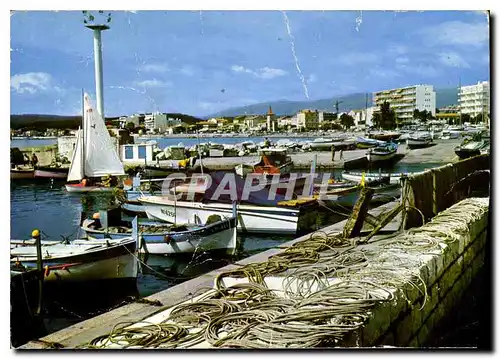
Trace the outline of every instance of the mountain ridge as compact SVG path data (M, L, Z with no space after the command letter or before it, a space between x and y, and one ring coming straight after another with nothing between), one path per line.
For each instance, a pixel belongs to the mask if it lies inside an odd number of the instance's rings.
M354 93L345 95L307 101L297 101L281 100L257 103L244 106L229 108L204 117L204 118L219 117L228 117L240 115L249 115L266 114L270 105L274 113L281 116L288 115L292 115L303 109L308 108L323 111L328 111L335 112L335 102L339 101L339 112L343 112L353 110L364 109L366 105L366 93ZM457 98L457 88L436 88L436 109L450 105L455 105L458 103ZM372 93L368 93L368 107L372 106Z

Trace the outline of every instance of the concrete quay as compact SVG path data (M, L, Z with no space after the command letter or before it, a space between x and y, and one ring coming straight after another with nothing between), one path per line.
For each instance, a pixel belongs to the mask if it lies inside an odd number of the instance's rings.
M401 144L398 149L398 154L401 159L398 163L403 164L434 163L438 164L455 162L458 158L454 152L455 147L460 144L460 140L436 140L434 144L426 148L412 149L407 148L406 144ZM295 170L309 170L314 155L317 155L317 165L316 167L318 171L324 170L343 169L346 162L353 161L365 157L366 149L343 151L341 159L340 156L340 151L336 151L334 161L332 161L332 155L330 151L299 152L290 154ZM232 171L238 164L255 162L259 160L259 156L243 156L241 157L208 157L202 159L202 164L206 169L214 171ZM179 161L175 160L164 160L157 162L160 168L176 170L179 169ZM144 165L144 162L138 162L132 165ZM201 162L198 160L196 166Z
M378 288L368 290L371 296L381 298L375 307L363 314L369 319L360 327L347 333L336 345L341 347L360 346L364 347L383 346L417 347L423 345L441 318L452 309L484 262L485 248L488 237L488 226L489 198L468 198L441 212L426 224L395 235L378 235L370 243L348 248L333 248L332 251L349 252L367 258L367 265L343 275L335 274L327 275L328 286L336 286L358 281L374 283ZM147 304L133 303L49 335L38 341L29 342L19 349L46 349L46 343L57 342L70 350L110 331L119 322L140 322L159 323L165 320L173 306L188 301L212 288L217 275L240 268L244 264L265 262L272 256L283 252L297 242L303 242L313 237L309 234L223 268L211 272L148 297L149 300L158 300L165 306L161 309ZM293 272L265 277L267 288L283 293L285 285L284 278L293 279ZM342 233L346 220L317 231L331 235ZM386 213L400 203L393 202L374 209L369 212L375 216ZM246 278L228 276L223 279L226 286L248 282ZM300 267L302 273L314 273L320 263ZM385 229L395 231L399 226L401 216L397 216ZM297 282L294 286L287 285L287 291L292 290L292 298L303 287ZM307 286L312 294L324 289L319 283ZM210 348L209 343L203 342L195 348ZM320 255L327 260L333 256L326 251ZM279 343L271 347L281 347Z

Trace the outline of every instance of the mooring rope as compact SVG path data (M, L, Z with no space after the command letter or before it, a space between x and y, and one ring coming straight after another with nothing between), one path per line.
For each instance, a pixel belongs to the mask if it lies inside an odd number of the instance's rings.
M436 254L436 250L442 251L441 245L450 244L468 231L468 227L488 210L488 200L471 198L464 201L439 214L422 227L409 229L397 235L389 235L367 244L356 246L338 234L321 231L312 234L304 241L298 242L262 263L253 263L222 273L216 278L214 288L197 299L175 306L161 323L125 323L116 326L110 334L95 339L83 347L90 348L187 348L198 345L208 345L219 348L291 348L332 347L341 345L346 335L364 326L372 318L376 303L393 301L397 292L411 303L406 293L413 290L423 297L422 309L428 300L427 284L420 274L423 259L422 255ZM282 282L280 291L270 288L266 277L272 276ZM224 283L226 278L246 278L247 282L231 285Z

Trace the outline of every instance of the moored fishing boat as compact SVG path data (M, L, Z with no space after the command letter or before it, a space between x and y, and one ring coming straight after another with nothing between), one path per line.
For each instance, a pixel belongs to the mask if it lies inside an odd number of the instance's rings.
M169 255L187 253L192 253L199 250L205 251L222 250L229 254L234 255L238 247L237 236L236 232L237 220L235 211L230 218L222 218L219 216L213 216L204 224L170 224L163 222L146 222L139 225L138 232L142 242L140 248L140 252L152 254L165 255ZM108 238L115 239L125 238L130 235L132 229L127 226L120 225L112 226L108 224L108 227L102 228L95 228L95 220L84 220L81 228L86 234L87 238L91 240Z
M461 159L465 159L471 157L479 155L485 152L489 149L490 144L488 140L478 139L478 140L466 142L456 147L454 151L457 156Z
M245 204L238 204L237 208L238 214L238 231L256 233L284 233L295 234L305 228L307 220L305 219L312 213L307 213L310 208L310 204L302 206L299 208L292 208L285 206L264 206ZM139 197L139 202L141 202L145 208L148 218L173 223L177 222L189 224L192 223L205 223L210 215L216 214L222 217L229 216L232 212L232 204L228 203L210 203L179 201L173 200L168 197L152 196Z
M66 179L68 175L69 169L69 167L65 167L45 166L37 166L34 172L34 177L37 178L41 178L62 179Z
M419 132L412 134L409 135L406 141L407 146L411 149L417 148L421 148L426 147L432 144L433 140L432 136L429 132L425 131L426 132Z
M31 179L34 178L34 169L15 168L11 168L10 172L10 176L11 180L27 179Z
M128 237L114 240L108 239L102 243L96 243L85 240L76 240L69 243L61 242L52 242L46 241L42 242L42 258L44 270L44 282L72 282L97 281L111 279L137 279L138 266L136 254L137 240L136 236ZM11 262L21 267L32 268L37 267L37 257L35 240L11 240Z
M387 143L387 144L370 149L366 153L367 160L372 163L377 162L381 162L391 160L395 157L397 153L398 147L396 143Z
M343 179L357 183L360 183L364 176L364 180L366 183L383 182L394 184L399 184L401 177L408 173L372 173L350 172L343 172L342 177Z
M260 160L257 162L249 164L240 164L235 167L235 173L244 178L247 174L262 174L266 175L281 174L289 174L293 167L293 162L289 156L287 156L287 150L282 148L270 148L259 150Z
M369 134L369 138L370 138L383 141L397 140L401 135L401 133L394 131L380 131L376 132L372 132Z

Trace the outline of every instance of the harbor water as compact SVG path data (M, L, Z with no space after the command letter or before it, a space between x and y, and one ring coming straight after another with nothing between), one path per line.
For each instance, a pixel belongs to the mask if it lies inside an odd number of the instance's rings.
M135 142L141 142L156 141L160 149L181 144L188 147L196 145L199 143L207 143L207 142L219 144L228 144L232 145L246 141L252 141L256 144L263 142L265 138L264 136L254 137L241 137L237 136L233 137L200 137L199 139L195 137L168 137L170 138L162 137L163 138L149 137L145 136L136 138ZM11 148L17 147L21 149L25 148L49 146L57 144L57 139L14 139L10 141L11 143ZM288 139L295 140L298 142L305 142L314 140L316 137L301 137L291 138L284 136L282 137L269 137L270 141L274 143L282 139Z
M102 301L101 305L89 307L69 297L67 302L59 301L50 304L51 311L45 321L47 331L52 332L130 302L138 296L145 297L184 281L243 258L279 245L295 237L286 235L238 235L242 243L242 248L237 257L230 258L203 253L178 257L165 257L151 256L147 258L142 257L141 269L137 283L137 293L129 293L113 299ZM98 194L74 195L66 193L63 182L46 180L36 181L11 181L11 239L27 239L34 228L40 229L44 239L53 240L72 239L77 237L82 212L89 213L110 206L114 201L113 196ZM460 305L467 309L467 315L460 315L456 318L447 319L447 323L452 323L449 328L445 327L429 346L457 346L462 342L468 346L475 346L481 339L480 330L477 326L478 318L483 303L489 299L479 296L480 289L477 285L471 289L477 291L476 295L469 295ZM414 172L437 166L438 164L395 166L392 172ZM331 216L325 214L318 217L319 225L324 226L345 219L341 216ZM334 175L340 177L340 171ZM463 313L460 309L457 313Z

